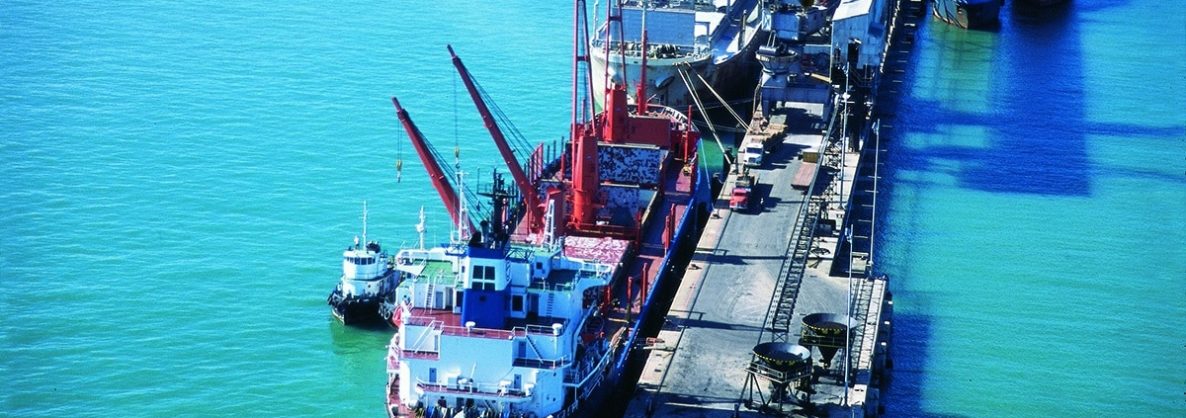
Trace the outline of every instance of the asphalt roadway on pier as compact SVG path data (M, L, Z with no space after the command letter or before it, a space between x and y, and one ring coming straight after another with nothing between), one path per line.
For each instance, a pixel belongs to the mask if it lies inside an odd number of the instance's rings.
M787 135L762 166L751 171L759 175L760 211L732 213L725 202L719 201L697 248L697 252L682 281L667 316L667 322L650 346L650 354L625 417L730 417L738 407L744 416L757 414L738 404L747 375L745 369L751 358L751 350L758 341L778 275L785 260L796 219L806 198L805 192L791 187L792 178L802 163L802 151L817 151L822 139L821 105L799 104L802 110L792 109L787 121ZM801 307L814 310L828 307L843 313L846 299L847 279L815 277L809 289L807 276L798 302ZM727 200L733 176L729 177L722 194ZM797 306L795 318L802 318L802 310Z

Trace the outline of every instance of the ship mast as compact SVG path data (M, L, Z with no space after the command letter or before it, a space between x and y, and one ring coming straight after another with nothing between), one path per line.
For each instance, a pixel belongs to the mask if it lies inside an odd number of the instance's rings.
M419 249L422 250L424 249L424 239L426 231L426 224L425 219L424 208L422 205L419 210L419 222L416 226L416 230L418 234L419 242Z
M580 62L589 63L588 42L588 28L583 15L585 4L583 0L577 0L574 7L573 72L573 108L571 124L571 165L572 215L571 222L576 229L593 224L596 208L596 203L599 192L598 159L598 142L599 130L590 125L596 118L584 120L584 112L577 109L577 97L580 80ZM614 18L611 12L607 17L607 36L605 48L608 50L609 39L608 34L611 30ZM608 66L606 76L608 82Z
M459 196L459 200L457 204L457 210L459 214L459 218L456 223L457 233L455 242L460 243L464 242L465 238L471 236L470 232L474 230L473 226L470 222L469 216L469 212L466 208L465 194L464 193ZM458 187L464 190L464 178L465 172L458 171L456 172Z

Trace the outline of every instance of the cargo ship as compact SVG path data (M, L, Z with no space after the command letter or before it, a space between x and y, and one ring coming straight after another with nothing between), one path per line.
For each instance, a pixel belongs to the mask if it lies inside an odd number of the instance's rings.
M380 313L380 305L388 299L395 286L395 274L388 255L377 241L368 241L366 230L366 206L364 201L362 240L355 236L353 244L344 250L342 256L342 272L339 282L326 300L331 309L332 316L347 325L362 324L382 324L383 317Z
M933 15L943 21L962 28L971 29L993 28L999 25L999 12L1003 0L935 0L933 6Z
M686 0L652 1L633 0L620 2L610 0L605 21L598 27L591 48L594 91L602 91L607 84L637 86L641 77L647 79L642 93L652 102L682 109L695 104L688 86L695 86L696 94L711 104L719 104L707 90L711 88L730 100L737 98L751 98L761 69L755 58L755 52L769 37L770 21L768 11L760 0ZM628 92L635 101L639 92Z
M393 259L400 282L394 293L390 322L397 330L389 343L387 359L386 411L390 417L601 417L625 384L634 351L646 341L647 329L663 316L663 298L681 273L711 209L708 174L697 158L701 137L687 115L668 107L627 102L627 88L618 84L602 91L605 109L595 113L587 84L591 66L582 60L588 36L582 24L585 5L578 0L574 8L576 43L573 62L573 106L568 143L555 149L553 157L541 145L521 162L502 129L512 127L499 122L482 90L450 46L453 63L505 162L512 182L495 173L486 190L467 192L463 173L446 165L395 97L396 114L448 211L453 232L449 243L399 250ZM481 207L472 200L477 195L488 200Z

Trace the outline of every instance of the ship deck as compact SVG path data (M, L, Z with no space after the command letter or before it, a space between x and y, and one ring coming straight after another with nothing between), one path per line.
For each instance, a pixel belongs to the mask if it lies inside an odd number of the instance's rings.
M666 217L672 216L672 228L684 214L694 186L694 173L684 172L682 164L672 164L668 169L676 175L669 175L648 216L651 220L641 234L638 242L607 238L572 236L565 238L564 255L612 264L623 263L618 280L614 282L611 297L614 303L605 320L590 321L587 327L593 327L611 337L610 346L615 346L632 325L632 320L641 310L648 291L652 288L666 252L665 236L667 228ZM524 319L508 318L506 325L500 329L465 329L460 315L448 309L412 308L409 323L438 326L447 334L504 339L537 327L548 327L563 320L549 317L531 317ZM563 290L573 277L559 277L545 284L533 283L532 287ZM429 262L426 268L447 269L447 263ZM522 227L513 235L521 238L529 236ZM634 257L628 257L630 245L634 244Z

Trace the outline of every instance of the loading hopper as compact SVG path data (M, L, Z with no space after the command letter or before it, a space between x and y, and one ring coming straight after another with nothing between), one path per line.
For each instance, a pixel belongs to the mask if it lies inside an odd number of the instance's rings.
M814 313L803 317L803 328L800 340L800 344L807 347L817 347L821 354L821 364L829 366L838 349L846 346L845 341L848 329L852 324L851 319L845 315L830 313Z

